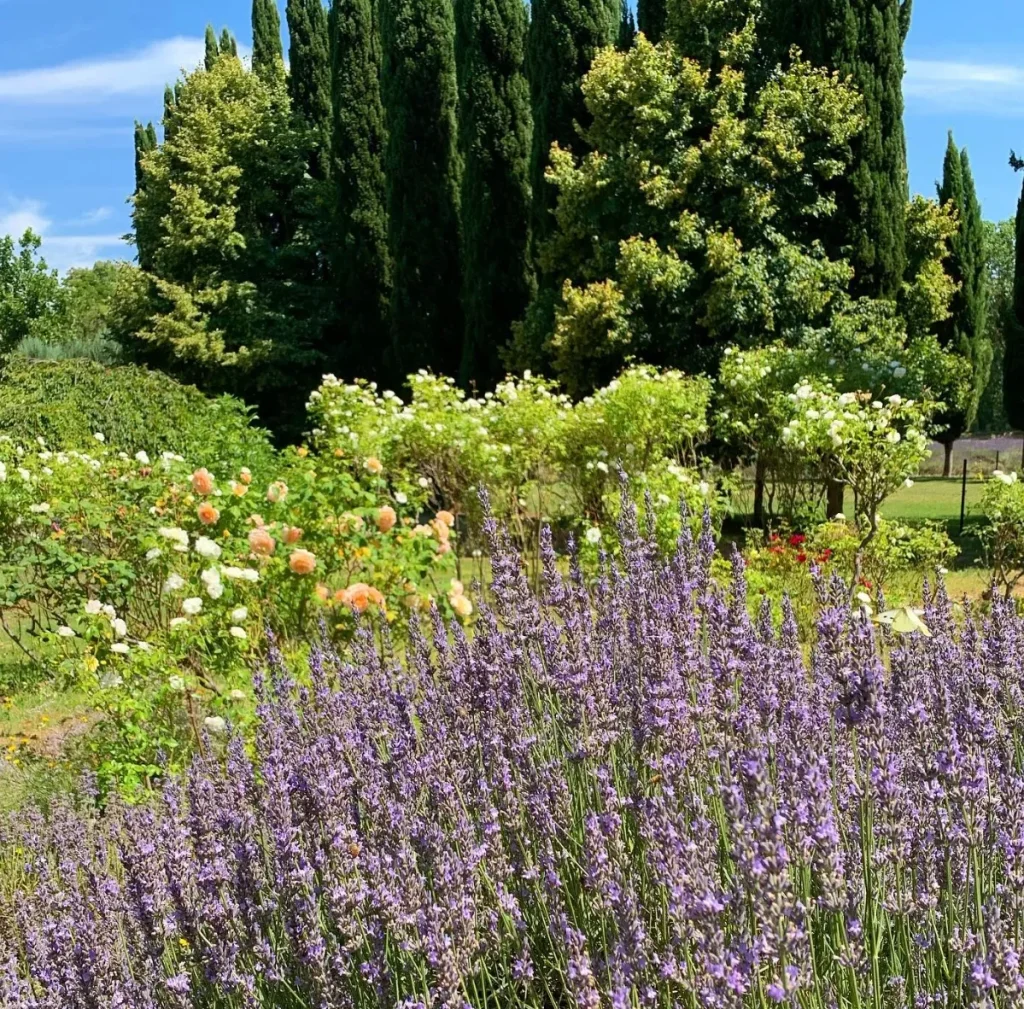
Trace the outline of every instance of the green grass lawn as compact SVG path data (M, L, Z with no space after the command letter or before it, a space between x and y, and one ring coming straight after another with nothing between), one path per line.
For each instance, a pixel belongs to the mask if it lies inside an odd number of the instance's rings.
M937 521L957 524L954 532L958 531L961 503L962 484L958 479L924 478L916 481L912 487L902 489L886 501L881 510L884 517L905 522ZM985 483L969 480L967 485L966 506L966 527L981 522L980 506L985 488Z

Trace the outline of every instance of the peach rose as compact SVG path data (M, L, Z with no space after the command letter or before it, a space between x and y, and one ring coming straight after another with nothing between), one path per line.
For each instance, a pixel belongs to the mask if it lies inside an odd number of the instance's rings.
M202 495L208 495L212 493L214 489L214 481L212 476L206 468L202 468L195 471L191 477L191 485L195 493Z
M432 537L433 533L431 526L420 524L415 526L412 531L412 535L419 536Z
M449 528L453 528L455 524L455 518L453 514L445 509L437 513L436 518L437 520L445 525Z
M214 525L220 520L220 512L214 505L208 502L204 502L197 508L197 515L202 524L207 525Z
M239 476L240 482L246 485L251 484L252 478L252 474L248 467L243 467L240 472Z
M369 457L364 464L365 468L373 475L378 475L382 472L384 467L380 460L375 457Z
M377 524L378 528L381 533L387 533L394 527L397 522L397 514L393 508L389 506L383 506L378 513Z
M269 556L274 553L276 546L276 542L266 529L261 526L254 529L249 533L248 540L250 548L255 555L262 556Z
M365 611L370 601L370 587L364 583L355 583L347 588L344 592L342 601L356 612L361 613Z
M248 492L249 488L246 484L234 481L231 481L229 485L233 495L239 498L244 497Z
M290 556L289 561L289 567L292 572L298 575L304 576L312 573L316 567L316 557L310 552L304 549L295 550Z
M457 615L464 619L469 617L473 612L473 606L471 601L464 595L460 594L450 598L451 604Z
M281 533L282 539L285 544L290 546L296 544L301 538L303 534L303 529L296 527L292 527L286 525L282 527Z
M269 487L267 493L267 500L272 503L279 503L284 501L288 494L288 486L282 481L275 481Z
M326 603L330 597L330 591L327 585L319 582L316 587L316 596L322 601Z
M435 519L431 521L430 526L440 543L443 545L448 543L450 535L450 529L448 525L439 519Z

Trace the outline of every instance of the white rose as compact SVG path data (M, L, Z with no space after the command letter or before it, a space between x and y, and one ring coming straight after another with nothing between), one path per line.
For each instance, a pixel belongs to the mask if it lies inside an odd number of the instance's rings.
M101 444L105 442L105 435L100 432L96 432L93 436L95 440Z
M209 716L204 719L204 725L209 732L216 734L223 734L226 730L226 724L225 719L219 716Z
M118 638L124 638L127 634L127 626L125 621L121 618L114 618L112 622L112 626L115 634Z
M246 630L241 627L237 626L231 626L229 632L231 636L237 639L244 640L247 638Z
M194 547L195 551L203 557L212 558L219 558L223 549L215 542L207 537L199 537L196 541Z
M593 545L597 545L602 540L602 534L600 529L596 527L590 527L585 534L585 538L587 542Z
M189 597L184 600L182 604L182 612L188 615L195 615L201 612L202 608L202 600L197 597Z
M158 548L153 548L146 553L145 558L148 562L156 559L162 555L162 551Z
M148 466L150 463L150 458L144 450L141 450L135 454L135 458L141 465Z
M164 582L163 589L164 593L168 594L176 592L183 588L185 584L185 580L178 573L171 573Z
M111 646L111 651L115 653L125 655L129 654L130 650L129 646L121 641Z
M237 607L230 614L232 622L239 624L244 622L248 616L248 609L245 607Z
M84 609L86 613L90 615L99 615L102 611L102 605L99 600L91 599L86 602Z
M75 631L71 628L67 626L60 626L57 631L58 636L66 638L71 638L76 637Z

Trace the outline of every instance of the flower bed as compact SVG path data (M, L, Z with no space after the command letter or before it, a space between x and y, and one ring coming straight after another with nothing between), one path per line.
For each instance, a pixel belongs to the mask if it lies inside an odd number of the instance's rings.
M414 637L404 660L381 659L367 636L350 665L323 648L313 652L310 688L298 690L279 655L256 678L260 714L252 750L237 736L207 738L203 755L151 808L110 808L103 817L59 803L48 818L26 817L4 828L7 885L0 892L0 1003L25 1007L195 1006L358 1007L771 1006L959 1006L1020 998L1024 820L1022 621L1000 602L987 619L956 613L941 591L909 634L878 631L841 582L817 582L820 609L814 648L806 659L790 611L776 628L767 607L751 621L740 560L730 587L712 581L713 539L708 525L696 544L685 531L677 557L663 564L626 514L621 564L588 589L581 575L562 576L547 541L543 599L538 601L492 525L494 607L482 607L472 640L435 617L429 641Z

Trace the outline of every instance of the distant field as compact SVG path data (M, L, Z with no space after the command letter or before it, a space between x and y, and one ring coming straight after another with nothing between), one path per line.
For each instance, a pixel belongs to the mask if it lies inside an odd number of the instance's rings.
M962 439L955 443L952 458L952 473L957 476L962 475L963 461L967 461L969 475L990 475L994 469L999 468L1009 471L1024 471L1024 438L1017 436L997 436ZM931 446L933 455L922 465L921 475L941 476L944 462L944 447L936 443Z
M882 509L882 514L887 518L910 522L919 521L942 521L959 524L962 490L961 479L922 478L915 482L913 487L900 490L887 501ZM967 513L967 525L981 520L980 505L985 487L984 481L973 479L968 481L966 501Z

